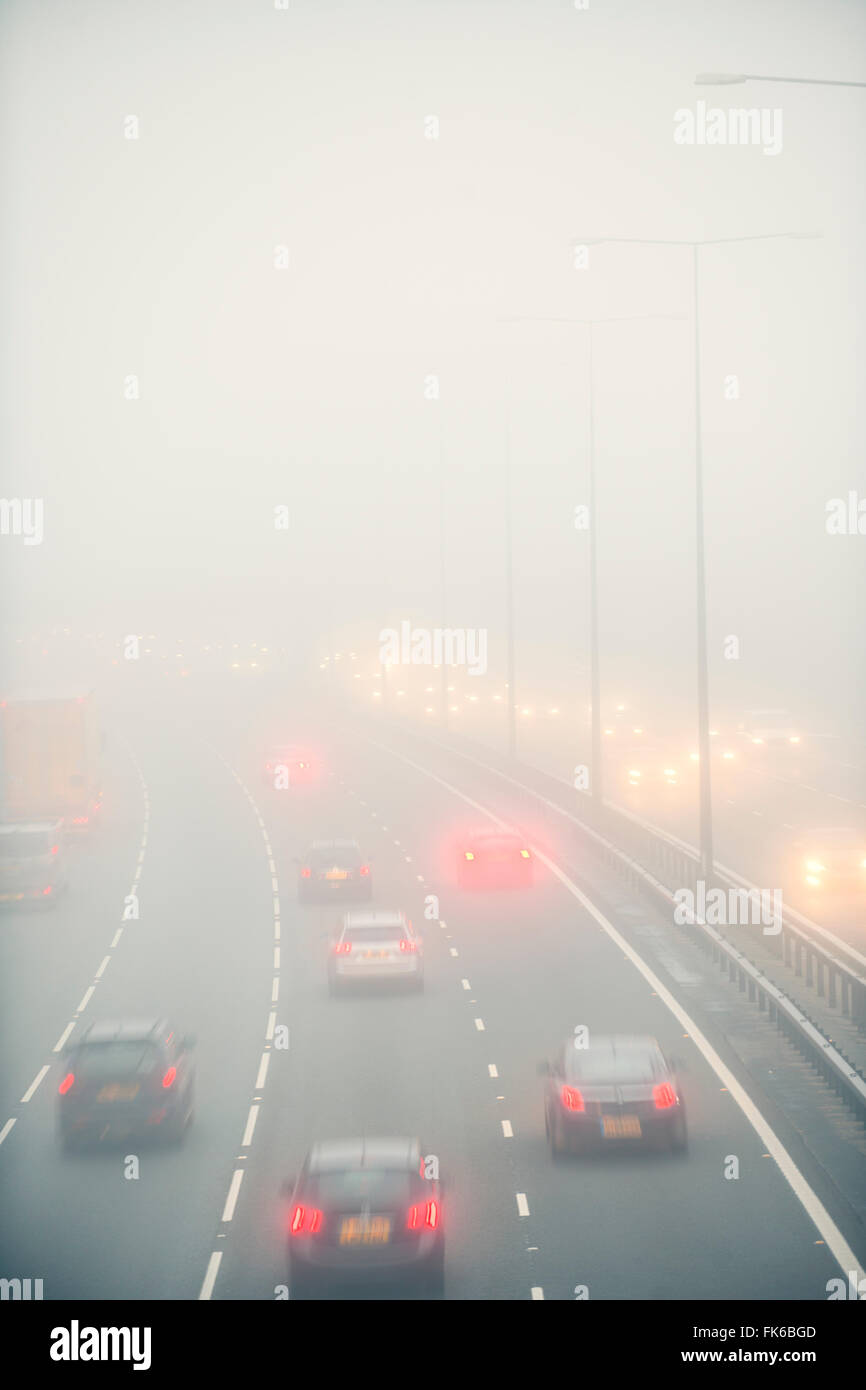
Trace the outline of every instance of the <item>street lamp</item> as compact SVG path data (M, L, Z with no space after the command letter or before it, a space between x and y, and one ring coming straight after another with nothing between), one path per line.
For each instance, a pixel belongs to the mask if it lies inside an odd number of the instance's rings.
M711 877L714 865L710 755L706 591L700 374L699 259L700 247L772 239L812 239L815 234L783 232L753 236L693 240L610 237L574 239L580 245L620 244L691 247L693 255L693 280L695 419L696 598L697 614L697 674L700 807L700 848L702 872L706 880Z
M597 565L594 413L593 328L602 324L663 319L681 319L680 315L630 315L601 318L585 318L522 316L501 320L505 322L532 322L577 324L588 327L589 417L588 421L589 533L591 731L591 795L595 806L600 809L603 799L603 767L601 717ZM513 668L513 636L509 621L509 665ZM511 609L510 565L509 567L509 616ZM510 480L510 469L506 475Z
M855 87L866 87L866 82L855 82L834 80L747 74L707 73L697 74L694 85L730 85L741 84L751 81L776 82L810 85Z

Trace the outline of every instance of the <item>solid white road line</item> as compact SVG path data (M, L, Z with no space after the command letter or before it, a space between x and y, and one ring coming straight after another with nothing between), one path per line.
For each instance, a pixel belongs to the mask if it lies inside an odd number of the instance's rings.
M686 1011L608 919L556 864L532 846L535 855L584 908L639 972L681 1025L736 1103L773 1159L843 1272L856 1271L858 1280L863 1277L854 1252L766 1119ZM500 827L508 828L507 822L436 774L384 745L368 741L419 772L483 814Z

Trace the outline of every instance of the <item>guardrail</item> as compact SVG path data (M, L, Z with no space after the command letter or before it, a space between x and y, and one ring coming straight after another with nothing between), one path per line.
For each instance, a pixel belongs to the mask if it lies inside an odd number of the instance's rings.
M399 730L450 755L469 761L484 772L506 782L521 799L541 808L543 817L570 822L605 861L631 882L632 886L671 906L677 889L688 888L696 895L702 873L696 849L608 804L595 813L589 799L550 774L513 762L508 773L477 756L482 750L473 745L473 753L402 725ZM866 1117L866 1078L801 1006L735 943L710 924L693 914L686 923L692 938L728 976L819 1070L824 1078L864 1121ZM866 1026L866 975L830 951L783 911L779 934L761 937L826 1001L862 1029ZM727 885L758 891L732 871L720 867L705 889ZM562 805L566 793L580 812ZM838 942L855 959L859 953Z

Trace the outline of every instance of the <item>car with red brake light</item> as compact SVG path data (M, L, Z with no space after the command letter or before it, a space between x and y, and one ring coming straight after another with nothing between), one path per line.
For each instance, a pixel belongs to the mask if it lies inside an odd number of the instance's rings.
M338 901L367 901L373 897L373 881L370 861L363 854L356 840L316 840L308 849L302 859L298 860L298 903Z
M318 761L308 750L292 745L277 745L268 753L263 773L263 779L266 784L277 790L283 790L298 786L311 784L317 780L318 772Z
M53 907L67 887L67 873L64 828L61 820L0 824L0 903L29 902Z
M429 1298L443 1297L445 1244L442 1217L441 1181L425 1176L426 1167L419 1140L404 1138L359 1138L318 1143L310 1150L297 1181L286 1181L283 1192L290 1197L286 1221L290 1295L293 1300L354 1287L385 1286L387 1295L399 1298L410 1282Z
M461 888L479 888L492 889L530 886L534 879L534 862L532 852L521 837L513 832L495 829L484 829L471 836L461 849L458 864L458 880Z
M351 912L345 916L331 943L328 961L328 990L333 994L357 985L401 984L418 991L424 988L423 942L409 919L400 911Z
M66 1150L91 1141L151 1135L180 1143L193 1117L194 1091L193 1037L180 1035L165 1019L137 1021L106 1021L91 1024L64 1049L61 1079L58 1088L58 1122L61 1141Z
M651 1036L590 1035L586 1046L578 1035L566 1040L551 1060L540 1063L539 1072L546 1077L544 1105L546 1135L553 1156L613 1146L648 1145L685 1153L688 1143L685 1106L675 1068Z

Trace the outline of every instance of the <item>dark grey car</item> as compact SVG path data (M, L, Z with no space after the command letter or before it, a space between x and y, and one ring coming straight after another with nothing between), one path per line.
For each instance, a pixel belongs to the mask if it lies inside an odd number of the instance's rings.
M440 1181L428 1176L419 1141L406 1138L352 1139L319 1143L312 1148L293 1186L287 1218L287 1249L291 1298L308 1297L347 1286L388 1285L399 1289L409 1281L431 1298L442 1297L444 1284L444 1243Z

